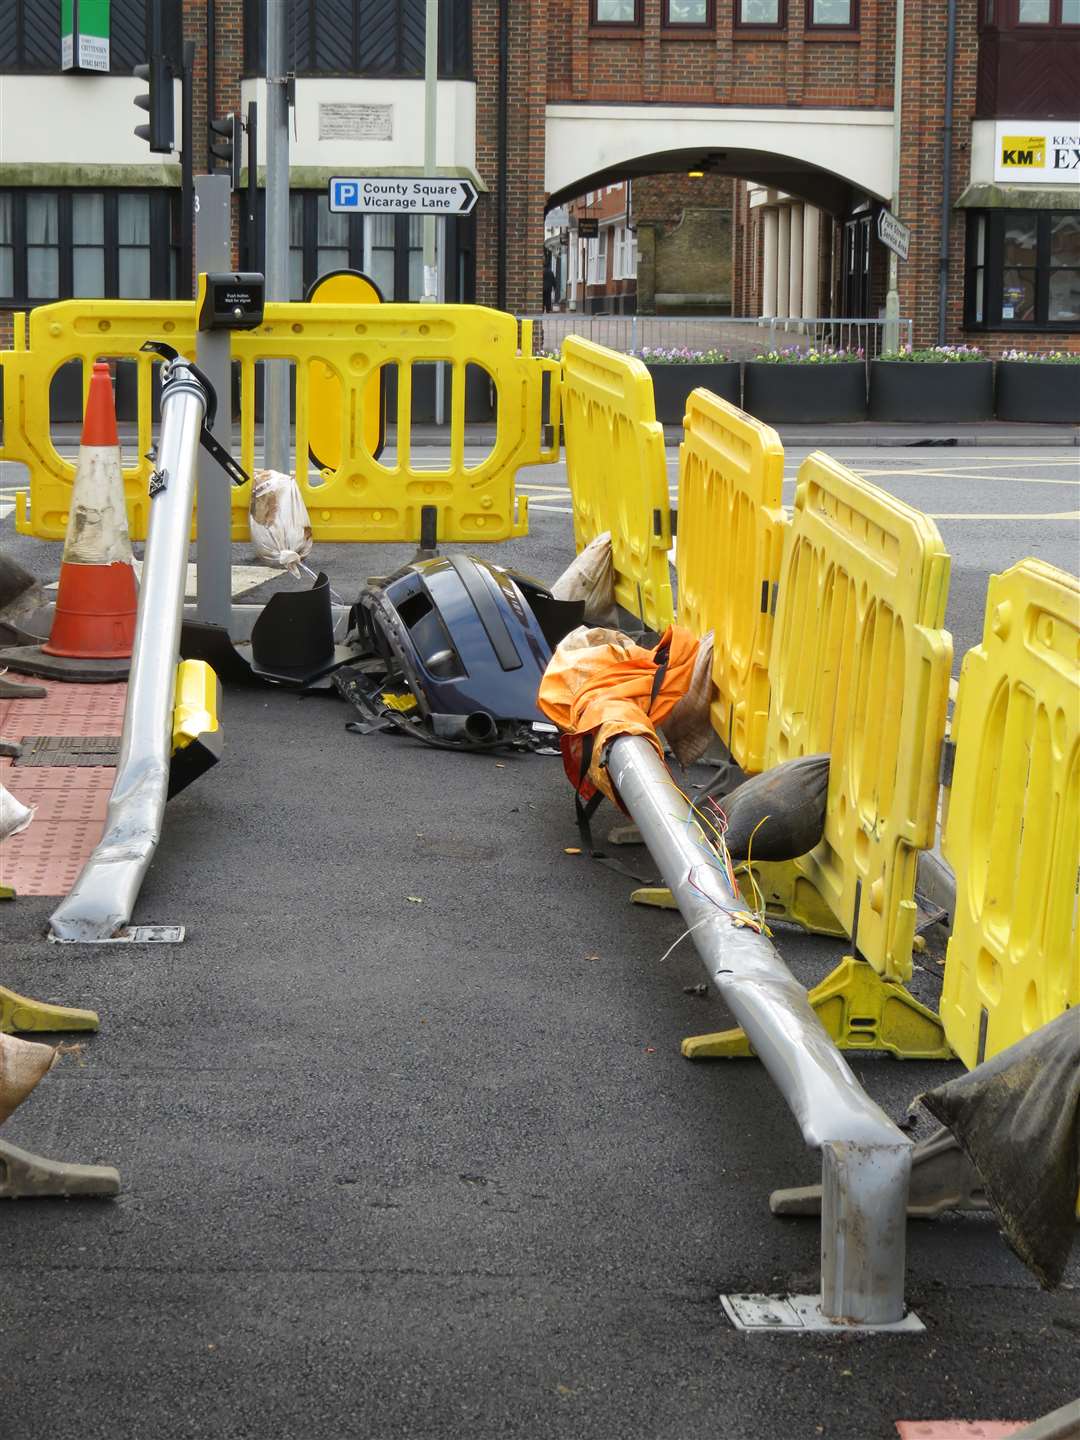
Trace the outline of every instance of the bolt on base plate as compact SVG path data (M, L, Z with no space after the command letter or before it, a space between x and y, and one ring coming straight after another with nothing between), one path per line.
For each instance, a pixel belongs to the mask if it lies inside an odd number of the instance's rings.
M821 1295L765 1295L729 1294L720 1296L722 1307L735 1328L750 1332L811 1332L920 1333L926 1329L914 1312L909 1311L904 1318L896 1322L873 1324L830 1319L821 1313Z

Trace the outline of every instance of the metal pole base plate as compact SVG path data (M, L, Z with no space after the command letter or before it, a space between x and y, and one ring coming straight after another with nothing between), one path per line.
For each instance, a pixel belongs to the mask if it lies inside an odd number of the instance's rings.
M112 1197L120 1192L120 1176L118 1170L110 1166L74 1164L49 1160L0 1140L0 1198L97 1197Z
M926 1327L911 1310L899 1321L881 1324L854 1323L827 1317L821 1312L821 1295L771 1295L728 1294L719 1297L725 1312L735 1328L749 1332L837 1332L844 1331L874 1333L922 1333Z
M39 646L20 646L0 651L0 666L7 666L10 670L35 676L64 682L106 683L122 681L128 678L131 666L130 657L104 659L65 657L48 654Z
M115 936L80 940L61 938L50 932L48 936L49 942L59 944L92 944L96 945L117 944L182 943L185 936L185 927L181 925L155 925L146 924L123 927Z

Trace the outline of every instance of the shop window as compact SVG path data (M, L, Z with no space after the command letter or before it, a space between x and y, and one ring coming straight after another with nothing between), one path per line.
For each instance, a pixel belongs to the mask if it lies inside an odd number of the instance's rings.
M965 296L965 321L968 328L1031 330L1035 329L1080 330L1080 212L1018 211L970 212L967 221Z
M641 22L641 0L591 0L591 24L596 25L620 25L639 26Z
M808 27L832 30L853 29L857 24L857 0L808 0Z
M713 0L664 0L664 24L673 27L688 27L709 28L714 24Z
M167 190L140 191L13 189L0 192L0 303L29 306L63 298L172 298L177 292L179 241L179 193Z
M736 0L736 25L757 28L781 28L786 22L786 13L784 0Z

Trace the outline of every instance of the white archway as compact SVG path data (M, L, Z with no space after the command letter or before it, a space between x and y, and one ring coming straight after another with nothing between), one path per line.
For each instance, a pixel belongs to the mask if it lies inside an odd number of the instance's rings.
M886 201L892 190L893 111L642 105L552 104L546 109L546 187L552 205L601 184L638 175L697 168L750 179L835 211L842 208L844 197L853 190Z

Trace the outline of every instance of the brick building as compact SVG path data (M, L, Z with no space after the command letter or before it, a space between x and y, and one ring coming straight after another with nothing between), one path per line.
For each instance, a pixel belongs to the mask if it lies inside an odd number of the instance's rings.
M905 0L899 107L893 102L896 0L441 0L438 170L472 178L483 193L473 216L448 219L440 258L447 297L533 312L542 308L546 212L628 181L637 254L636 304L662 311L674 295L693 307L756 314L879 314L889 287L888 257L876 236L876 215L887 204L911 228L910 256L896 268L900 315L913 317L918 341L976 339L994 351L1010 345L1078 347L1080 330L1080 0ZM60 0L4 0L0 8L0 344L9 311L67 295L186 293L187 255L179 157L153 155L132 133L139 82L129 72L149 51L148 0L111 0L108 68L75 75L61 71ZM420 223L408 217L331 215L325 199L330 175L421 170L424 0L292 0L292 64L297 77L292 146L291 278L294 295L329 266L365 268L394 299L420 294ZM261 0L167 0L166 48L179 70L185 40L193 46L191 159L196 172L207 167L207 117L263 103ZM252 217L237 197L237 262L262 264L261 201Z

